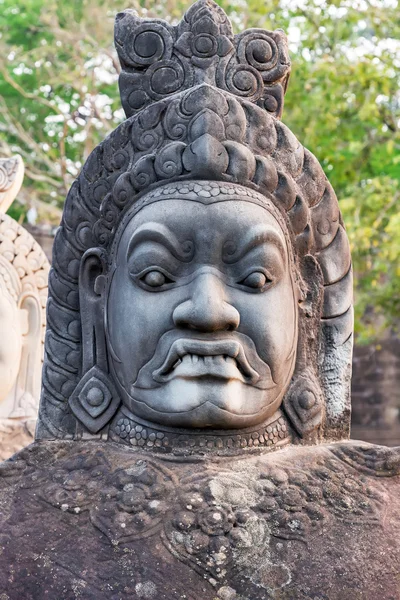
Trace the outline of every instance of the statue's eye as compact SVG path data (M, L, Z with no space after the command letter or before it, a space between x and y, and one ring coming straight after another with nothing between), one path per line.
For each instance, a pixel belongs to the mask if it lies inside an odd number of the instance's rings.
M164 275L161 271L153 270L148 272L142 277L142 281L148 286L153 288L160 287L172 281Z
M264 287L268 282L271 282L264 273L259 271L256 271L249 274L245 279L240 282L240 284L254 289L260 289Z

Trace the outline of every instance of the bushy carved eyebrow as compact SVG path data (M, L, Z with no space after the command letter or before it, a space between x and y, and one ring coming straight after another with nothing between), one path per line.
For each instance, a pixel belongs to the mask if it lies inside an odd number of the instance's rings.
M135 248L142 243L149 242L154 242L163 245L173 256L179 260L186 262L192 260L194 245L191 241L186 241L182 244L177 238L175 234L166 226L155 222L149 222L138 227L131 237L127 251L127 260Z
M236 242L236 240L226 242L223 249L223 259L225 263L231 264L236 262L243 258L246 254L258 246L268 243L274 244L280 252L282 258L286 258L286 249L279 235L271 228L267 227L264 225L256 225L250 229L247 233Z

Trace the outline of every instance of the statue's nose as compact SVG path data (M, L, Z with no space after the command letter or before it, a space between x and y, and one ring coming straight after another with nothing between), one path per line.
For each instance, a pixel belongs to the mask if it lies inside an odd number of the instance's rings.
M239 312L227 301L223 283L217 275L210 273L205 273L197 276L192 285L192 291L191 298L185 301L176 307L173 313L174 324L178 327L182 327L196 330L204 332L223 331L231 331L238 328L240 320Z

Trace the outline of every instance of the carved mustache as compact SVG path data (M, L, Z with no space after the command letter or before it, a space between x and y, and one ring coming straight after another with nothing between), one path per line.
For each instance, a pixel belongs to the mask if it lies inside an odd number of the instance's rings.
M175 368L178 372L182 360L182 366L187 363L188 357L192 359L194 373L203 371L206 376L208 364L214 372L236 372L235 378L240 380L249 385L262 389L272 389L277 385L273 379L270 367L259 356L253 341L246 335L236 332L228 337L226 333L201 334L201 339L192 337L193 333L179 332L170 330L161 337L153 356L139 371L136 381L132 383L132 388L152 388L156 384L165 384L175 376Z
M206 357L217 356L230 357L236 361L239 370L242 374L245 382L254 385L259 381L260 375L252 368L247 360L245 353L241 344L236 340L206 341L195 339L179 339L173 343L164 362L161 367L153 372L153 378L157 381L162 383L169 380L169 376L176 364L186 355L192 355Z

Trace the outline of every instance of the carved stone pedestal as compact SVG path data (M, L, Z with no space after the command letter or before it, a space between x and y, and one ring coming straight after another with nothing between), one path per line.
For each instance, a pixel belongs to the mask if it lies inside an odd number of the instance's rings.
M0 590L6 590L8 600L66 599L97 600L153 599L158 600L317 600L397 600L399 592L400 552L400 450L350 442L309 448L289 447L266 455L255 449L235 457L180 453L173 455L160 455L93 441L87 442L37 442L2 466L0 479L2 518L1 525Z

